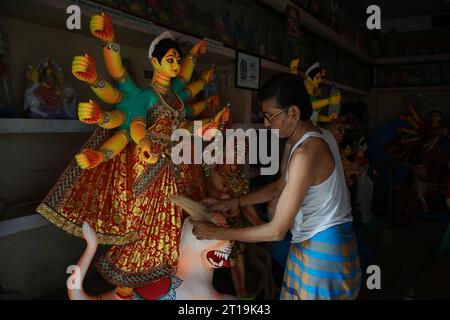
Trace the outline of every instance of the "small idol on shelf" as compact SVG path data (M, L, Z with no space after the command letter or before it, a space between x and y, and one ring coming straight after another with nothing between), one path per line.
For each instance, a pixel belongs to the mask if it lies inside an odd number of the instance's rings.
M350 187L354 184L356 180L360 175L360 170L357 164L353 162L352 161L353 153L352 142L349 140L344 140L341 144L341 157L345 175L346 177L347 186Z
M76 104L75 91L64 78L63 71L51 58L47 57L40 59L29 65L26 75L28 79L28 86L25 93L24 109L28 112L31 118L53 118L76 119Z
M8 38L6 34L2 30L0 27L0 117L13 117L17 116L17 110L13 101L11 86L10 69L10 63L9 59L10 55L10 50Z
M371 209L372 205L373 189L373 182L371 177L369 176L370 164L366 154L368 149L367 141L365 137L361 137L358 143L358 149L354 157L353 161L359 168L359 175L356 181L356 201L363 223L368 223L372 218L373 214ZM374 170L371 170L371 172L375 174Z
M172 3L173 16L176 18L175 23L181 27L185 30L193 31L192 30L192 24L187 14L185 1L183 0L174 0Z
M121 2L123 10L131 14L141 17L146 18L147 16L148 9L148 5L146 1L144 0L121 0Z
M447 191L446 198L447 209L450 211L450 159L448 162L447 183L446 190Z
M213 24L213 28L215 39L219 40L225 44L231 44L232 42L231 29L232 31L230 20L230 15L228 11L224 13L219 11L214 14Z

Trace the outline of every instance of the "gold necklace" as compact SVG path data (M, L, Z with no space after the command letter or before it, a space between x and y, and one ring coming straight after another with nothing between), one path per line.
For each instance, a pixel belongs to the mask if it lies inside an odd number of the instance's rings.
M183 115L184 103L175 91L173 91L173 92L181 103L181 108L180 110L176 110L169 105L164 99L160 93L155 86L151 83L150 84L150 85L153 89L158 97L159 101L172 112L172 115L168 117L170 117L172 121L175 121L173 129L175 129L183 119Z
M149 84L157 88L164 94L165 94L169 91L170 87L168 86L161 85L156 82L152 82Z
M178 112L178 110L173 109L164 99L161 94L154 85L154 84L151 83L150 85L154 90L158 97L158 98L163 104L165 106L169 109L174 112ZM182 104L182 109L184 108L184 104L182 100L180 99L179 99ZM175 93L177 97L179 96Z

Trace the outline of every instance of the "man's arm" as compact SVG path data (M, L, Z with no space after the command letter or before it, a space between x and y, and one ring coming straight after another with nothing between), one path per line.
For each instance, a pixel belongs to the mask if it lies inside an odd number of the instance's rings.
M280 167L280 171L281 175L279 179L253 192L246 195L245 197L243 196L240 197L240 202L241 206L257 204L264 203L272 200L279 197L282 191L286 184L285 179L285 175L287 164L289 157L291 149L291 142L287 141L283 151L282 159ZM246 196L250 195L250 197ZM259 202L252 202L257 201Z
M265 203L271 200L280 196L286 184L285 179L285 175L281 175L277 180L266 185L254 191L239 197L239 203L241 207L258 204Z
M315 161L313 153L308 153L301 149L295 152L289 165L290 171L289 178L280 196L274 217L270 222L262 225L244 228L219 228L209 224L194 222L194 233L198 238L203 239L235 240L245 242L253 242L278 241L282 240L292 224L301 206L307 191L309 187L313 184L316 170L314 164Z

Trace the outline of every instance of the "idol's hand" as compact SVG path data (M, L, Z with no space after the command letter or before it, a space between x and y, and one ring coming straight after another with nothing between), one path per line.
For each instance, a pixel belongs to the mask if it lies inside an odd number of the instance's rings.
M39 81L39 72L37 68L33 68L33 69L26 73L27 78L33 83L38 83Z
M102 12L101 15L95 15L91 17L90 24L90 30L93 35L97 38L105 42L113 42L115 38L112 21L108 15Z
M83 236L87 243L87 246L92 249L96 249L98 245L98 243L96 233L89 224L90 223L84 222L82 228L82 232Z
M91 85L91 84L95 84L98 80L98 76L95 61L90 55L86 54L83 56L78 56L74 57L72 64L72 72L75 77L80 80L86 82Z
M219 211L227 215L228 216L232 216L227 212L232 210L234 211L238 211L232 209L238 209L239 207L239 202L238 198L233 198L225 200L221 200L213 198L207 198L202 201L202 204L207 207L208 212L214 212Z
M147 163L152 164L156 163L158 159L158 153L156 149L155 151L155 146L153 142L148 139L143 138L140 142L139 145L140 149L140 153L139 156L141 160Z
M329 104L332 105L339 104L341 101L341 95L340 93L331 97L329 97Z
M97 124L102 122L104 116L99 106L96 101L90 100L88 101L90 102L82 102L78 104L78 116L80 121L89 124Z
M219 96L215 95L216 96L212 96L208 98L207 97L206 104L208 108L209 109L215 109L219 104Z
M335 120L338 119L338 114L335 112L331 112L333 113L329 116L329 120L330 122Z
M97 151L92 149L84 149L81 153L75 156L76 161L79 166L83 169L91 169L97 166L104 161L105 158L102 152Z
M290 63L290 73L294 75L298 75L299 68L300 58L299 58L292 60Z
M203 72L202 77L201 77L206 83L210 83L213 79L215 72L215 66L213 66L210 70Z
M190 51L190 55L194 56L192 57L197 57L202 54L205 54L207 50L207 41L201 41L194 45Z

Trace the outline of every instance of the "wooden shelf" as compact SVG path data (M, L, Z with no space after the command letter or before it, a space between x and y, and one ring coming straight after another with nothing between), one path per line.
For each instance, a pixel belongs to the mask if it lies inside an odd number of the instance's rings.
M30 133L76 133L91 132L97 127L94 125L85 124L77 120L51 119L26 119L4 118L0 118L0 134Z
M30 231L31 230L45 226L51 224L40 215L33 212L33 214L17 218L1 221L0 222L0 238L3 237L13 235L22 232Z
M91 37L88 30L88 18L92 15L97 14L102 11L110 15L120 37L120 42L128 45L147 49L149 36L155 37L168 29L161 27L150 21L136 17L108 7L97 4L87 0L79 0L75 3L80 7L82 15L82 30L78 30L72 31ZM4 16L21 19L49 27L67 31L65 24L66 14L66 8L75 2L69 0L35 0L31 1L27 0L25 5L20 6L16 3L26 2L24 0L18 0L13 3L7 2L1 2L0 5ZM235 59L236 50L213 43L209 46L206 56L202 57L202 62L206 64L233 64ZM289 67L263 58L261 58L261 68L269 71L285 73L289 72ZM368 92L326 79L324 79L324 84L332 84L342 90L360 95L368 95ZM182 42L188 41L194 43L203 39L198 38L175 31L170 31ZM43 14L33 14L39 12ZM334 37L338 37L337 33Z
M450 61L450 53L446 53L442 54L431 54L411 56L390 57L380 58L373 59L373 63L378 66L395 64L396 65L401 64L424 63L430 63Z
M355 88L354 88L344 84L327 79L324 79L323 82L326 85L333 85L337 88L343 91L344 91L356 94L358 95L367 96L370 94L368 93L370 92Z
M84 20L95 14L98 14L103 11L110 16L115 26L118 26L128 31L133 31L134 35L129 33L131 38L130 42L139 43L139 48L144 46L147 50L148 42L148 35L154 38L169 28L159 26L148 20L133 16L112 8L107 7L87 0L79 0L75 2L80 8ZM235 60L236 50L214 43L210 43L207 55L212 55L215 64L222 63L229 63ZM74 1L68 0L33 0L33 2L47 6L53 9L57 9L63 17L67 17L66 9L70 4L74 4ZM280 72L289 72L289 67L261 58L261 66L265 68ZM176 31L170 30L173 35L181 42L188 42L195 43L203 39L181 33ZM49 16L48 19L41 19L39 23L54 27L58 24L58 28L63 28L66 26L57 23L55 18ZM202 56L202 62L206 63L210 60L205 60ZM34 17L27 17L27 19L39 19ZM142 33L142 36L136 36ZM122 37L120 41L122 43Z
M287 0L263 0L266 4L279 11L285 13L288 4L296 7L299 11L301 19L300 18L300 23L329 42L346 51L350 53L367 63L372 64L373 60L369 54L358 48L354 45L345 39L332 29L314 17L302 8L291 1Z
M449 86L444 85L440 85L438 86L407 86L387 87L373 87L372 86L371 91L378 92L390 92L403 91L401 92L408 91L447 91L449 90Z

